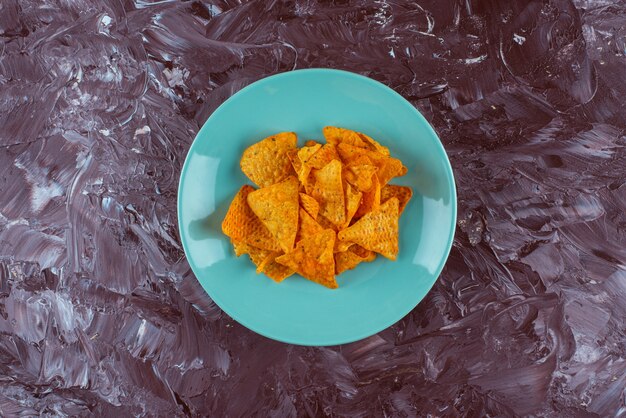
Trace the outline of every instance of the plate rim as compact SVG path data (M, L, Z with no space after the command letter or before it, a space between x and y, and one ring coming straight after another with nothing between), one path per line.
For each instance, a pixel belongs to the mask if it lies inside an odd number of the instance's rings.
M248 329L267 338L284 343L305 346L333 346L355 342L377 334L395 324L407 315L420 304L432 289L439 278L448 259L453 245L456 231L457 214L457 194L456 181L453 169L445 149L438 134L422 113L400 94L385 84L369 77L349 71L331 68L316 68L298 69L279 73L258 79L239 90L221 103L206 120L196 134L186 154L179 176L176 207L177 211L178 232L185 257L193 273L203 290L216 305L232 319ZM209 121L224 111L224 105L232 99L264 84L275 79L290 77L294 74L303 72L312 73L333 73L348 77L352 77L386 91L397 98L406 107L425 123L426 127L434 137L438 151L443 157L447 172L450 174L449 191L451 195L452 219L451 231L448 235L445 252L433 274L435 278L423 297L407 309L398 310L402 313L393 321L358 335L345 338L330 338L322 342L315 343L298 341L291 338L273 335L257 328L244 319L224 308L217 298L209 294L198 277L198 269L190 257L183 231L181 215L182 182L188 169L190 157L199 142L198 138L208 129Z

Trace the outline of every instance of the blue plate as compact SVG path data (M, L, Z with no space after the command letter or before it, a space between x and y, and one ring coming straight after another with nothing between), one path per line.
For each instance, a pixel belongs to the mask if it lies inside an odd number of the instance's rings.
M304 345L333 345L351 342L370 336L392 325L412 310L430 290L442 270L452 244L456 219L456 195L453 174L445 152L435 132L420 113L400 95L377 81L349 72L326 69L311 69L284 73L263 79L243 89L220 106L202 127L188 153L181 175L178 197L178 221L184 250L195 275L211 298L231 317L253 331L279 341ZM380 256L372 263L364 263L338 277L339 289L331 290L294 275L279 284L263 275L256 275L254 266L247 256L236 258L228 238L221 233L221 223L233 197L244 183L251 183L239 169L239 160L246 147L272 134L282 131L296 131L301 146L306 138L323 141L322 128L327 125L336 125L364 132L389 148L393 156L400 158L409 170L406 176L392 180L392 183L411 186L415 194L400 219L400 253L395 263Z

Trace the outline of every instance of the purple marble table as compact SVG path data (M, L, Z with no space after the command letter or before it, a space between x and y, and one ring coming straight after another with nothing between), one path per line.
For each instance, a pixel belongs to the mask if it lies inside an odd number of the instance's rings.
M626 136L626 1L599 0L293 1L1 0L0 5L0 416L302 416L356 417L379 416L626 416ZM269 74L309 67L330 67L351 70L384 82L412 102L436 128L449 154L458 184L459 218L455 244L445 270L429 295L412 313L387 330L362 341L338 347L306 348L278 343L252 333L224 315L199 286L184 258L176 228L177 175L196 132L215 108L239 89Z

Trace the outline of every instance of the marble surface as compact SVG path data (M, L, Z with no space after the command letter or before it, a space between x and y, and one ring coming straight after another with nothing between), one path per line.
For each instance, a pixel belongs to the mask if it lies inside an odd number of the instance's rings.
M443 1L296 1L1 0L0 9L0 416L327 416L331 417L402 416L626 416L626 303L626 108L626 2L605 0ZM309 66L348 69L382 81L411 101L437 129L449 154L458 184L459 219L455 244L445 270L425 301L396 325L366 340L338 347L306 348L277 343L252 333L228 318L201 289L185 260L177 233L176 196L179 169L197 130L217 106L239 89L267 75Z

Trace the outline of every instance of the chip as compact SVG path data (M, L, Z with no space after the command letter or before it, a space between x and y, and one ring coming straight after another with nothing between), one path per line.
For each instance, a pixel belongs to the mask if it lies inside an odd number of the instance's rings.
M297 151L297 155L300 160L303 164L306 164L310 158L322 148L322 144L316 143L314 143L314 144L310 146L306 146L301 148Z
M324 144L309 160L308 158L307 164L313 168L317 169L321 169L334 160L341 160L334 145L330 144Z
M252 192L248 195L247 200L250 207L254 213L268 229L271 234L275 237L283 251L287 252L293 249L298 226L299 202L299 184L296 177L290 176L286 180Z
M391 179L400 175L404 166L403 166L401 161L397 159L391 157L387 157L387 158L380 160L376 163L378 168L377 174L381 187L387 184Z
M361 246L357 244L355 244L350 247L350 250L366 261L371 261L375 259L377 254L372 251L368 250Z
M275 261L276 258L285 253L276 251L270 251L254 247L246 243L234 241L233 244L237 257L247 253L251 261L257 266L256 273L263 273L275 281L280 282L294 273L292 269L280 264Z
M367 249L378 253L394 261L397 257L398 251L398 233L399 203L397 198L393 197L388 200L377 210L367 213L350 227L339 232L338 239L342 241L347 241L356 243Z
M353 242L336 240L335 243L333 251L336 253L341 252L347 251L351 246L355 245Z
M345 202L342 181L342 166L340 160L333 160L318 171L314 173L316 181L312 194L315 199L320 203L320 214L336 226L340 226L344 224L346 219Z
M376 210L380 207L381 197L381 188L376 173L373 177L373 184L370 190L363 193L361 200L361 204L354 215L354 218L359 218L368 213Z
M399 213L401 214L412 196L412 189L408 187L388 184L381 189L381 202L384 203L389 199L393 197L397 198L399 202Z
M368 148L368 145L361 137L357 132L347 129L336 127L331 126L327 126L323 128L323 134L328 144L336 145L340 143L344 143L363 148Z
M294 170L296 174L299 173L302 167L302 164L300 160L297 155L299 150L297 148L293 148L286 152L286 154L291 163Z
M372 251L364 250L369 252L367 256L362 256L354 252L351 247L349 250L335 253L335 266L336 274L340 274L345 271L352 269L362 262L368 262L374 260L376 256Z
M248 178L260 187L263 188L279 182L283 180L292 174L291 166L291 162L288 156L288 152L296 148L297 137L295 133L291 132L283 132L264 139L247 148L243 153L240 163L241 169Z
M285 132L266 138L245 150L241 160L242 171L259 186L259 191L248 185L242 187L233 200L222 224L222 231L230 237L236 256L247 254L257 267L257 273L263 273L276 282L280 282L296 272L309 280L333 289L338 287L334 275L355 268L359 263L373 261L378 253L392 260L397 259L399 217L412 196L412 189L387 183L395 177L406 174L408 170L401 161L390 156L389 149L365 134L340 127L328 126L323 129L326 145L309 139L302 148L296 148L297 138L293 132Z
M366 157L374 163L379 160L385 158L383 155L374 152L368 149L363 148L359 147L346 143L339 143L336 147L337 153L342 161L346 164L356 160L361 157Z
M322 130L327 142L336 145L342 143L352 145L357 147L371 150L383 155L388 156L390 155L389 149L383 146L372 138L365 134L347 129L331 126L327 126Z
M272 252L265 258L263 262L261 271L273 280L278 283L279 283L294 273L294 270L275 261L277 257L283 254L282 252ZM256 270L259 272L259 269Z
M246 255L247 253L251 260L257 267L257 273L261 272L260 268L263 264L264 260L271 254L275 254L275 252L270 251L251 246L248 246L246 250Z
M371 189L372 185L372 176L378 169L371 161L368 157L363 155L363 156L358 157L349 163L344 171L344 176L347 181L361 191L367 191Z
M316 220L324 229L331 229L335 231L339 230L338 226L334 224L326 218L323 215L319 214Z
M314 235L319 232L325 229L309 215L305 210L301 208L300 213L298 232L296 236L296 242L307 237Z
M314 219L316 219L320 210L320 206L318 202L312 197L304 193L300 193L300 204L303 209Z
M367 157L377 169L376 173L379 177L381 187L394 177L405 174L403 165L401 161L395 158L373 151L357 147L344 143L340 143L337 147L337 151L342 161L348 165L352 164L362 160L362 157Z
M256 273L261 273L267 264L278 256L282 254L283 254L282 250L281 252L267 252L265 256L261 262L257 263L256 262L257 266Z
M381 154L388 156L390 155L390 151L387 147L383 146L372 138L362 133L358 133L362 140L369 145L369 148Z
M299 181L303 184L307 184L309 176L312 167L308 164L308 160L321 148L321 144L316 144L309 147L304 147L298 150L296 157L298 161L297 164L294 164L294 168L298 176Z
M294 270L286 266L280 264L274 261L272 261L263 271L266 275L278 283L282 282L286 278L294 274L295 272Z
M363 154L364 155L357 155L349 161L346 165L347 168L350 168L354 166L367 165L375 166L374 165L374 164L370 158L367 155Z
M303 239L298 242L294 250L276 258L277 262L292 269L307 279L333 289L338 287L335 277L335 266L333 254L333 249L335 238L335 232L331 230L327 229L316 234Z
M348 226L358 209L360 205L363 193L359 191L354 189L350 184L345 184L345 194L346 216L346 220L342 226L344 228Z
M277 241L266 227L254 213L248 205L247 198L251 193L255 191L253 187L249 185L244 185L235 196L222 223L222 230L224 234L230 237L233 242L250 244L256 247L272 251L278 251L281 247Z
M244 254L247 254L249 250L249 244L245 243L246 242L231 240L236 256L239 257Z
M318 170L312 168L305 182L301 182L304 189L305 194L310 195L314 194L313 193L314 188L315 184L315 174Z

